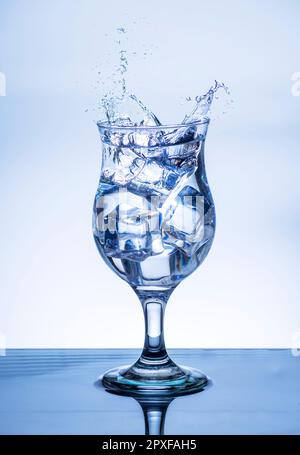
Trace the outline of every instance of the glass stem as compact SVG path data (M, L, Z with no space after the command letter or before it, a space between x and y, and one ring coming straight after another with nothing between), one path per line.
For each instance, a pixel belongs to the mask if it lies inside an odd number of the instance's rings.
M141 356L148 362L154 360L162 360L167 357L165 346L164 337L163 325L164 315L166 303L162 301L153 299L143 301L143 306L145 322L145 338L143 351Z
M145 291L144 292L136 291L141 301L144 313L145 323L145 336L144 347L140 359L140 361L146 364L160 364L167 363L169 359L165 346L164 337L164 313L168 299L172 291Z

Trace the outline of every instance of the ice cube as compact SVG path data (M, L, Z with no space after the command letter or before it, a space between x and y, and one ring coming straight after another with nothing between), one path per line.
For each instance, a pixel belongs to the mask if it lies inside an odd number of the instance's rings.
M204 198L197 190L187 185L178 195L169 208L163 221L162 228L162 232L163 240L166 244L175 246L189 256L193 255L203 245L213 238L214 232L214 210L211 205L205 214L205 205Z
M124 259L130 259L136 261L142 261L149 256L160 254L164 249L161 238L159 222L159 213L155 210L151 210L147 200L134 194L128 194L128 201L118 198L115 193L114 195L105 196L96 203L97 214L94 225L94 234L102 246L107 256ZM101 211L100 205L104 205ZM115 204L118 199L118 205Z
M157 131L146 128L143 131L142 127L161 126L160 122L153 112L150 111L136 96L125 93L122 97L118 98L117 97L109 98L104 100L104 106L107 113L109 113L108 117L110 126L104 131L100 128L101 137L103 142L116 146L130 146L130 145L142 147L148 146L156 146L159 144ZM117 127L140 127L133 133L130 128L121 130Z
M115 123L109 128L101 132L101 138L103 143L114 146L121 147L159 147L161 144L162 136L162 132L151 128L142 128L146 124L137 125L128 118L128 122L123 119L117 119ZM127 128L121 129L120 126L132 126L132 128Z
M198 156L200 149L200 145L198 141L196 142L168 147L166 148L165 161L164 159L165 164L176 168L190 176L196 171L197 167Z
M133 132L129 134L129 143L133 146L143 147L147 147L149 145L151 136L150 132L146 130L136 130L136 132Z
M147 210L143 213L140 209L133 208L124 212L120 206L119 207L117 226L116 232L118 245L117 244L117 249L120 253L120 257L135 260L143 260L152 253L151 237L147 221ZM115 256L116 251L115 248L112 255Z
M167 159L172 160L184 160L188 158L192 157L196 158L201 148L202 143L201 140L196 140L191 142L182 144L178 144L174 146L168 146L166 149L166 153Z
M174 250L167 246L159 256L150 256L144 261L140 264L141 268L141 273L145 280L159 280L161 283L165 278L169 281L171 273L170 256Z
M194 127L190 127L186 128L179 128L164 136L163 141L169 144L165 150L165 164L191 175L195 172L197 165L197 159L201 146L201 142L198 140L194 140L195 136L195 131Z
M126 188L118 188L117 186L111 187L114 190L108 192L102 189L105 184L101 182L95 198L94 207L94 213L95 217L94 222L94 229L99 232L104 232L108 223L116 223L116 216L110 215L108 214L113 214L121 204L123 211L132 209L134 207L139 210L144 211L149 205L148 201L144 198L135 194L129 193Z
M101 175L101 180L108 181L113 184L120 186L125 186L132 179L137 176L142 169L145 164L145 159L143 159L136 154L135 151L127 147L119 147L105 146L104 149L103 161L103 165Z
M166 166L155 159L149 158L144 164L143 168L129 181L129 187L132 191L137 192L146 196L147 195L155 194L163 196L167 196L173 188L177 185L184 174L184 171L172 166Z
M110 137L110 141L111 145L116 146L121 146L123 142L123 135L118 131L114 132L111 132Z
M176 128L175 128L169 132L163 135L163 140L162 142L166 145L174 145L188 142L192 141L196 138L197 130L196 126L194 125L190 125L188 126L183 126Z
M162 131L150 128L144 128L140 127L129 133L129 141L131 146L136 147L147 147L148 149L146 152L148 156L154 156L158 155L162 153L162 149L160 149L162 143L163 133Z

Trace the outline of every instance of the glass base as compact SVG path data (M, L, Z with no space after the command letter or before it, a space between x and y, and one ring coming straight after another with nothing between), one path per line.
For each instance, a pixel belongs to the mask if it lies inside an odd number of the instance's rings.
M108 371L97 380L98 386L102 384L107 391L128 396L155 395L160 395L176 397L176 396L199 392L208 386L211 382L208 377L198 370L183 366L178 366L172 362L164 367L160 365L156 368L152 366L151 368L140 367L139 361L131 366L124 366L112 369Z

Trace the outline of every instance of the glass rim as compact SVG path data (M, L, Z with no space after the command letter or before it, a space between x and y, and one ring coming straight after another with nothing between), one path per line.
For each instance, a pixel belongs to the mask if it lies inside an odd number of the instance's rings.
M97 121L96 123L99 129L104 130L160 130L180 128L190 127L193 126L209 124L211 118L207 117L204 117L200 120L194 121L194 122L174 124L158 125L140 125L134 126L124 125L126 126L112 124L107 121Z

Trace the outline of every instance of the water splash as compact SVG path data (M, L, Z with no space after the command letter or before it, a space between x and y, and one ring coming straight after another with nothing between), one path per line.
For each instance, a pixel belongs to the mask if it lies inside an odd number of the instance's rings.
M205 94L200 96L196 96L195 99L196 103L190 114L185 115L182 123L186 124L187 123L192 123L200 120L208 116L211 108L212 103L216 93L221 89L225 91L226 94L230 95L229 89L224 83L219 81L215 80L215 82ZM192 97L187 97L186 100L188 101L192 101Z
M111 124L122 126L150 126L161 125L155 114L148 109L137 96L128 92L126 80L126 75L128 68L127 50L124 48L124 44L122 38L126 33L125 27L121 27L116 30L121 36L117 41L119 48L119 64L116 72L121 76L118 79L117 84L120 89L120 95L116 95L116 90L108 93L102 98L101 103L105 113L107 121Z
M157 126L162 124L160 122L154 113L143 104L141 100L136 97L136 95L131 94L130 97L133 101L135 101L138 105L143 111L146 115L146 122L148 123L145 123L145 119L144 118L141 124L139 125L144 124L150 125L148 124L157 125Z
M103 96L101 100L101 106L104 111L107 123L120 126L149 126L162 125L156 116L136 95L129 92L128 90L126 78L129 66L128 59L128 55L124 41L124 38L127 32L124 27L117 28L118 38L116 42L118 46L119 61L116 73L118 75L117 79L114 83L115 87ZM205 94L194 97L195 104L190 113L185 115L182 121L177 123L187 124L207 119L210 115L211 106L214 98L218 98L215 94L222 89L228 96L230 92L228 88L223 82L215 81L214 83ZM191 102L192 98L188 96L185 101Z
M116 72L119 76L117 80L118 81L114 81L114 85L121 89L121 94L119 95L116 94L116 87L104 95L101 101L102 109L103 107L108 123L115 123L116 117L120 117L120 115L117 115L119 109L118 107L123 100L126 95L127 90L126 87L126 74L128 69L128 65L127 52L123 47L123 35L127 34L124 27L117 28L117 32L120 36L116 41L119 48L119 63ZM122 115L124 115L124 111Z
M121 48L119 52L120 57L120 61L119 65L118 72L121 76L121 81L120 79L122 92L122 97L125 95L126 91L126 78L125 76L128 69L127 51L122 48L123 46L122 39L120 38L117 42ZM117 32L121 34L122 35L126 34L126 31L124 27L117 28Z

